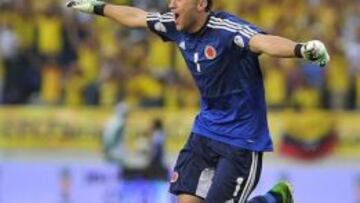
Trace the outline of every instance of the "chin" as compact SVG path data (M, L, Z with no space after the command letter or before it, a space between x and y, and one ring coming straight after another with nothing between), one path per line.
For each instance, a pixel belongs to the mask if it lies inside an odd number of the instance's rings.
M179 31L183 31L184 30L183 26L177 25L176 26L176 30Z

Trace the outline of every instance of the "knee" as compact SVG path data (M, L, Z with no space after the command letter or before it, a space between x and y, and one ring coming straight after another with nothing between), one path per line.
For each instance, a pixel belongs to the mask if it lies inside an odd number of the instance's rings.
M194 196L186 194L181 194L183 195L178 195L177 200L178 203L204 203L204 202L201 198Z

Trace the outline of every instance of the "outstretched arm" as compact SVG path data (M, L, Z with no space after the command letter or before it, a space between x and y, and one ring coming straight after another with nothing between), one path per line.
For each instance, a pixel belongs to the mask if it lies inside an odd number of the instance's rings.
M147 16L147 12L141 9L133 7L118 5L109 4L98 0L72 0L67 3L67 8L68 7L88 13L100 15L113 19L120 24L127 27L134 28L143 28L147 27L146 16Z
M249 44L251 51L258 53L264 53L276 57L288 58L295 57L303 58L323 67L329 62L330 58L327 52L326 48L322 42L315 40L304 43L297 43L289 39L277 36L271 35L257 34L251 38Z

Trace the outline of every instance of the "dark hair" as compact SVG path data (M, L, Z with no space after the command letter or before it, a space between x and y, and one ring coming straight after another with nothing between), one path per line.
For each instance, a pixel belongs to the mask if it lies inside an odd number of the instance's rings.
M205 10L208 12L211 11L213 4L213 0L207 0L207 6Z

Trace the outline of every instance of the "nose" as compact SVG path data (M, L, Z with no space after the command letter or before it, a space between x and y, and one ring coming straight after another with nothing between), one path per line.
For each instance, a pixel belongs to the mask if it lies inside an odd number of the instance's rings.
M170 10L175 9L175 0L170 0L169 5L170 6L168 6Z

